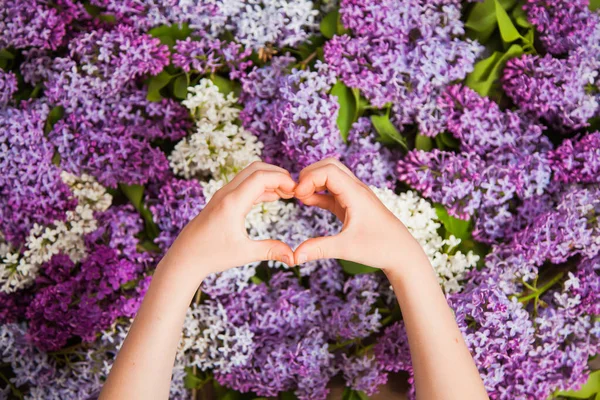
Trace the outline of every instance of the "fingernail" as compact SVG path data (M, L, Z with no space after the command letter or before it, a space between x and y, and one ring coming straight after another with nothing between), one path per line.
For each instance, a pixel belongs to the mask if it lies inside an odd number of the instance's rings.
M283 257L282 255L281 261L287 265L290 266L291 264L290 265L290 260L288 256L284 255Z
M298 259L298 263L301 264L307 261L307 255L305 254L299 254Z

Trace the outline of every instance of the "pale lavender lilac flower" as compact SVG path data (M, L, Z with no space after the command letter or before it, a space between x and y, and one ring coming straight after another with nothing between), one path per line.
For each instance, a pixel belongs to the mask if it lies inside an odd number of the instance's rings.
M336 120L338 115L339 105L336 99L328 93L335 81L335 76L324 63L317 62L314 71L293 69L288 76L283 72L292 60L288 57L280 57L270 66L254 70L246 77L242 79L244 93L242 97L245 107L240 116L246 128L258 136L264 144L263 158L266 162L278 164L292 172L296 172L313 163L327 157L339 157L342 149L342 142Z
M367 355L348 357L344 353L342 356L343 359L341 368L346 382L346 386L358 391L361 391L370 396L377 394L380 386L388 382L388 374L381 369L374 357Z
M347 86L360 89L362 94L377 108L392 102L395 121L399 127L415 123L419 126L420 133L433 137L443 129L443 119L436 107L436 99L445 86L453 81L462 79L472 70L475 60L482 50L479 44L470 40L463 40L464 28L460 16L460 5L453 2L444 5L418 0L405 1L391 0L375 3L364 0L343 0L340 7L342 22L353 33L336 36L324 45L325 58L331 68Z
M341 161L352 170L357 177L366 184L382 188L386 187L394 189L394 182L395 160L398 156L377 141L377 136L368 118L360 118L352 127L348 136L348 140L349 144L343 153Z
M246 75L248 69L252 66L252 62L249 58L252 52L251 49L244 49L240 44L233 42L225 42L218 39L203 38L199 40L192 40L192 37L185 40L178 40L173 49L172 61L173 65L181 68L186 72L194 71L203 74L213 74L219 70L224 69L229 70L229 79L238 79Z

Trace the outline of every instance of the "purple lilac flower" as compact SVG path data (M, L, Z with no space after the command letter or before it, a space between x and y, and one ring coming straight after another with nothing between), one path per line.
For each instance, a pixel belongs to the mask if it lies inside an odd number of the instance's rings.
M382 335L378 338L374 348L374 352L378 367L387 372L393 372L406 371L410 374L409 383L413 384L413 371L405 326L403 322L396 322L385 329Z
M335 82L335 77L325 64L317 62L314 71L293 69L288 76L282 72L292 60L287 57L276 58L272 65L261 69L255 69L242 80L244 93L242 97L245 107L240 116L246 128L257 135L264 144L263 158L266 162L278 164L291 171L295 172L323 158L340 156L342 141L336 121L338 114L339 105L335 97L327 93Z
M45 103L22 103L21 109L9 107L0 108L0 228L8 241L16 245L22 242L34 224L45 225L65 218L65 212L75 207L76 202L66 184L60 179L60 170L51 162L55 151L44 135L44 127L49 111Z
M144 229L144 224L138 212L134 209L132 205L113 206L96 216L98 227L96 230L85 237L86 247L91 248L103 245L109 247L117 252L118 255L127 259L132 262L142 264L147 263L151 260L149 254L145 252L141 253L138 248L139 244L137 237Z
M600 252L600 248L596 238L599 236L598 227L594 222L600 208L598 197L598 188L583 188L576 185L570 185L556 195L553 201L547 200L547 211L537 213L532 222L512 236L509 242L495 245L485 259L488 272L495 277L496 285L509 294L519 292L522 288L522 281L533 281L539 273L539 269L548 262L554 264L561 264L576 256L588 258L593 257ZM482 280L487 274L482 274Z
M453 81L463 79L473 68L474 61L482 49L476 42L459 39L464 33L463 23L460 19L460 5L452 2L441 7L431 2L416 0L409 1L387 0L376 3L364 0L345 0L341 2L340 13L344 26L352 31L352 35L336 36L324 45L325 58L331 68L347 86L360 89L362 94L376 107L383 107L388 103L392 102L397 126L417 123L421 134L434 136L442 130L443 119L437 110L436 99L443 87Z
M598 23L598 17L588 9L589 0L528 0L523 7L527 14L528 21L532 23L541 34L540 39L548 51L553 54L558 54L565 53L579 46L587 40L592 35L595 28Z
M78 337L87 342L95 340L96 334L107 328L120 316L132 317L136 310L132 308L129 298L142 296L143 285L133 290L122 289L121 285L140 277L141 270L139 266L124 258L119 258L115 250L104 246L98 246L87 258L82 261L79 269L74 268L74 264L67 258L58 256L40 269L48 272L47 279L38 280L35 294L25 314L29 324L28 336L32 343L44 350L55 350L64 346L71 337ZM61 279L52 283L53 278ZM70 277L64 276L70 272Z
M71 12L61 12L60 6L73 8L77 7L68 0L57 2L59 6L55 8L50 4L33 0L3 0L0 5L0 48L13 47L19 49L33 47L53 50L62 45L67 28L74 16Z
M252 61L248 59L252 52L251 49L245 49L240 45L234 42L227 43L218 39L213 39L203 38L199 40L194 40L188 38L185 40L178 40L174 48L174 52L172 56L172 64L181 68L186 72L193 70L205 74L214 74L217 70L226 68L230 71L229 74L230 79L238 79L246 75L246 70L252 66Z
M4 106L8 105L12 97L13 93L17 91L17 80L15 74L11 72L6 72L0 69L0 108Z
M369 119L365 118L360 118L353 126L349 133L348 140L350 144L343 154L342 158L342 162L351 169L358 178L366 184L378 187L384 187L393 188L395 179L393 179L395 167L395 154L380 143L376 141L377 137L373 130Z
M374 357L370 357L366 355L360 356L348 357L343 353L342 371L346 382L346 386L358 391L362 391L369 396L376 394L379 390L379 386L387 383L388 374L381 369Z
M421 191L424 196L444 205L452 216L465 219L476 214L475 237L480 241L491 242L510 235L518 226L512 224L514 211L509 205L516 199L524 200L542 195L550 183L551 171L548 155L551 145L548 139L542 135L542 126L534 124L518 114L508 111L501 111L496 103L480 96L471 89L455 86L449 87L439 100L439 107L445 115L448 131L460 141L460 153L436 150L429 152L414 150L398 163L398 178Z
M532 350L534 341L534 328L528 313L516 299L511 300L501 291L490 285L481 284L474 287L469 287L462 293L450 296L449 303L454 310L457 321L481 375L487 391L492 399L510 399L527 397L538 398L545 398L545 396L527 396L528 392L529 379L534 379L536 372L533 367L529 369L523 369L523 361L527 359L528 353Z
M150 195L147 199L147 203L155 221L161 231L156 241L161 248L166 251L171 245L179 233L185 226L190 221L199 214L205 204L201 185L195 180L185 180L172 178L164 183L160 184L158 188L154 188L157 192Z
M23 291L9 294L3 292L0 294L0 325L13 323L23 318L27 307L31 301L31 293Z
M579 138L569 139L564 140L559 147L550 153L549 158L550 158L553 172L553 180L564 183L599 183L600 169L600 132L596 132L587 134Z
M215 372L215 376L219 383L243 392L252 391L262 396L276 396L280 391L294 390L300 399L325 399L328 392L326 385L333 373L332 364L332 356L328 351L327 341L321 329L324 322L317 305L318 299L311 291L300 286L296 277L290 272L280 272L272 276L268 287L264 284L250 286L240 293L236 293L224 301L230 322L241 325L246 323L254 334L255 350L251 360L244 366L234 368L228 373Z
M377 290L379 285L376 277L372 274L364 274L355 276L346 282L343 289L345 300L337 302L337 307L332 310L330 315L326 315L327 324L325 328L331 338L354 339L367 337L372 333L378 331L381 325L380 321L381 317L377 309L372 311L374 304L380 296Z
M127 126L104 127L98 128L77 114L72 114L57 123L49 134L49 138L56 147L61 157L61 166L66 170L76 174L87 173L97 178L99 182L106 186L115 187L120 183L132 184L164 179L169 173L168 162L163 152L131 136Z
M598 103L596 97L586 92L586 85L590 83L590 78L593 74L594 67L585 62L586 52L578 51L566 59L553 58L549 53L543 57L527 55L509 60L504 70L503 81L503 88L507 94L519 108L536 118L541 118L554 127L562 127L573 130L588 126L588 120L595 115L598 109Z

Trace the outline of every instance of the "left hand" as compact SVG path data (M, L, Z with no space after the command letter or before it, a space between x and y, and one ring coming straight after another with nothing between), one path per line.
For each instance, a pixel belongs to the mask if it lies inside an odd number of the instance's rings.
M197 287L208 274L222 271L233 267L264 260L277 260L292 266L294 259L294 253L288 245L278 240L253 240L248 237L245 225L245 217L254 205L263 202L275 201L281 198L288 199L293 197L296 184L285 169L261 162L254 162L235 176L233 180L217 191L205 207L181 232L163 259L160 264L175 268L194 283Z

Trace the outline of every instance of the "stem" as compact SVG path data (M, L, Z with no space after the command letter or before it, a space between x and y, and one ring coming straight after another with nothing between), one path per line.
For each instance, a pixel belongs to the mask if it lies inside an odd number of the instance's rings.
M307 64L313 60L317 55L317 51L315 50L314 52L310 54L307 58L299 62L299 65L301 66L301 70L302 69L306 68Z
M352 344L356 343L357 340L355 339L350 339L352 340L347 340L343 342L334 344L329 346L328 350L331 352L332 352Z
M518 300L523 303L533 299L538 298L543 294L555 284L563 278L565 274L565 271L562 271L551 279L550 281L540 288L539 288L534 292L522 297L519 297Z

